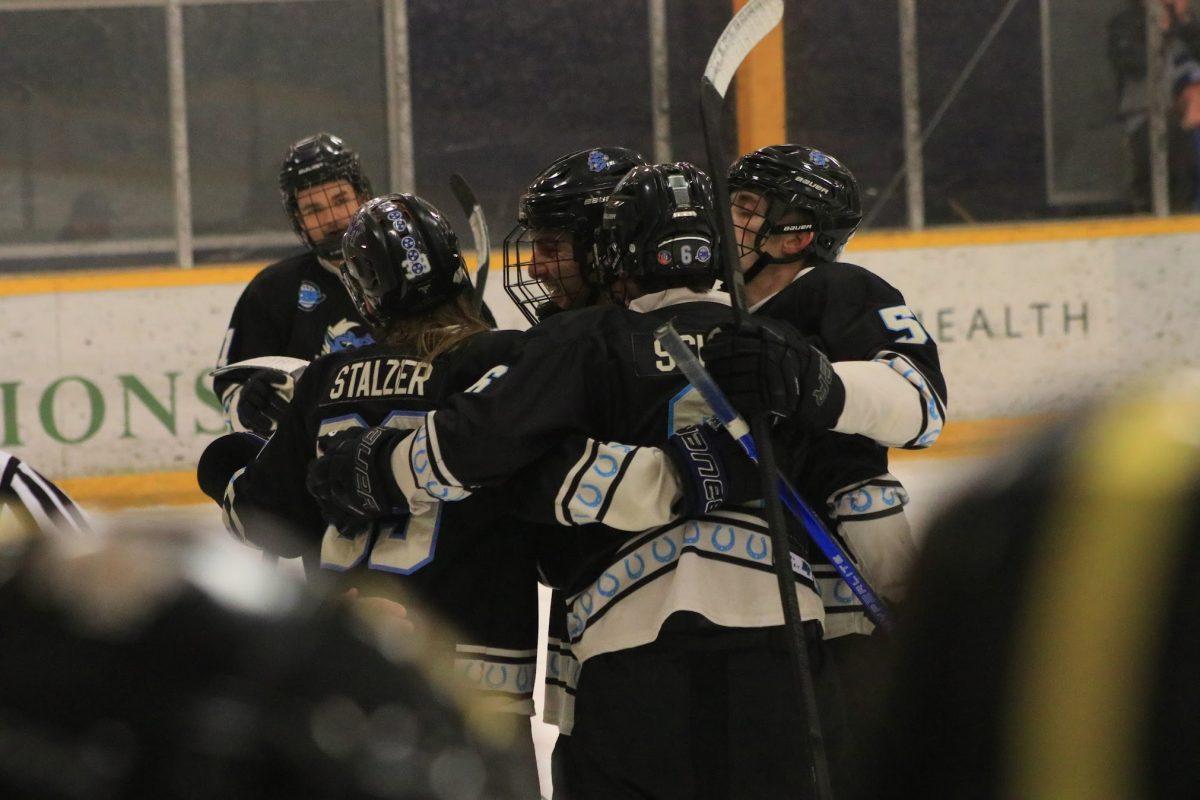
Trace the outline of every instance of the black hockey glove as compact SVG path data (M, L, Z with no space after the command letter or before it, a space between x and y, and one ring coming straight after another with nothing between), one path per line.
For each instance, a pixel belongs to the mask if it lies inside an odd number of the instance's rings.
M845 387L825 355L786 323L768 319L745 320L740 326L724 324L710 331L700 355L705 365L738 412L747 417L765 412L782 419L792 418L802 427L809 430L828 430L836 424L845 404Z
M243 383L240 393L236 410L238 418L243 427L262 436L270 436L289 401L279 390L288 384L288 376L276 370L263 369L255 372Z
M218 504L222 504L227 486L234 473L246 466L255 459L265 443L263 439L255 434L244 432L238 432L221 436L211 442L204 450L197 465L197 480L202 491Z
M364 522L385 517L400 517L408 514L408 505L394 478L390 462L391 454L398 443L413 432L384 427L347 429L323 440L324 454L309 465L306 487L317 501L326 520L341 530L348 530Z
M684 518L694 518L728 505L742 504L761 497L761 483L756 464L745 454L740 445L723 428L711 423L683 427L670 437L665 450L680 476L684 496L674 510Z

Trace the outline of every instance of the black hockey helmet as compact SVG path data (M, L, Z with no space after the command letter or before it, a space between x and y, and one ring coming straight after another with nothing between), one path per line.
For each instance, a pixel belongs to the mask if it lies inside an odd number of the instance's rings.
M315 241L305 228L298 200L299 193L306 189L341 180L347 181L353 189L359 204L372 195L370 184L362 169L358 154L347 146L340 137L322 132L295 142L286 154L280 171L279 184L283 204L295 231L302 241L321 258L336 263L341 257L341 238L350 217L338 218L340 229Z
M719 224L710 177L689 162L635 167L614 189L605 207L596 245L596 257L599 269L607 283L624 276L635 278L642 290L657 291L676 286L691 286L717 278L719 243Z
M731 192L747 190L762 194L766 201L755 208L740 208L745 216L763 218L756 231L746 224L735 224L740 253L759 252L758 270L770 263L783 263L804 258L827 262L836 261L842 248L853 234L862 218L862 207L857 183L852 173L837 159L821 151L803 145L785 144L762 148L739 158L731 167L728 179ZM763 253L762 246L769 235L808 231L815 233L812 243L794 258L776 259ZM781 222L788 212L800 211L801 221Z
M593 302L601 285L592 263L593 248L605 201L615 186L633 167L648 163L640 153L624 147L601 147L582 150L560 157L539 174L519 199L517 224L504 241L504 283L506 292L530 322L535 323L550 313ZM562 248L546 248L547 238L560 240ZM558 278L568 269L571 273L570 287ZM559 255L557 259L545 253L568 253L573 266L566 266L567 257ZM543 253L534 253L540 242Z
M456 235L440 212L426 201L411 194L387 194L369 201L353 217L342 243L343 262L341 273L342 280L360 313L369 324L378 328L402 315L429 310L470 289L471 285L459 248Z

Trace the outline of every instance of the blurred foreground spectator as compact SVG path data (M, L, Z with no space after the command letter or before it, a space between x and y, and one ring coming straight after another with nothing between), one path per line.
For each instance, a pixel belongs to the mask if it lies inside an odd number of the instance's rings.
M225 538L158 529L74 539L8 536L0 555L0 798L256 798L536 798L536 789L521 784L506 751L512 732L478 725L453 685L426 669L421 642L395 610L339 599L323 600Z
M1044 434L1023 453L998 466L987 482L966 495L933 527L912 585L926 588L911 598L874 749L868 755L861 797L1012 798L1200 798L1200 558L1200 373L1194 370L1082 414Z

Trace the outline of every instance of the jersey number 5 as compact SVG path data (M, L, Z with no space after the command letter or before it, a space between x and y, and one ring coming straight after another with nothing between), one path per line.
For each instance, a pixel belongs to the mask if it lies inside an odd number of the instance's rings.
M368 568L395 573L410 574L422 568L433 560L438 532L442 516L443 504L439 502L424 513L408 517L402 521L373 524L355 533L343 533L333 526L327 526L322 542L320 567L340 572L346 571L358 565L366 558ZM383 426L413 431L424 423L425 414L395 411L383 422ZM318 437L351 427L366 427L365 421L356 415L322 421Z
M907 305L899 305L882 309L878 312L887 330L902 334L895 342L921 345L928 341L929 337L915 313Z

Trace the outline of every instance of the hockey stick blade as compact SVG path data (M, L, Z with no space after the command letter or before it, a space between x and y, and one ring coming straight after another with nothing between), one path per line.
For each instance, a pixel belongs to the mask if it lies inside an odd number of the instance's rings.
M464 212L468 217L472 233L477 259L475 289L475 304L477 309L482 307L484 300L484 292L486 287L490 263L490 240L487 223L482 208L469 184L459 173L453 173L450 178L451 188Z
M713 86L721 97L725 96L733 76L746 57L763 38L781 22L784 11L784 0L751 0L729 22L713 47L703 75Z
M786 478L779 474L778 485L780 497L784 505L801 523L809 535L838 571L840 576L863 605L864 610L873 623L889 633L894 631L894 622L887 607L841 546ZM660 342L684 375L700 394L726 429L740 444L751 459L757 460L757 450L748 425L733 407L699 360L686 345L669 323L655 330L655 340Z

